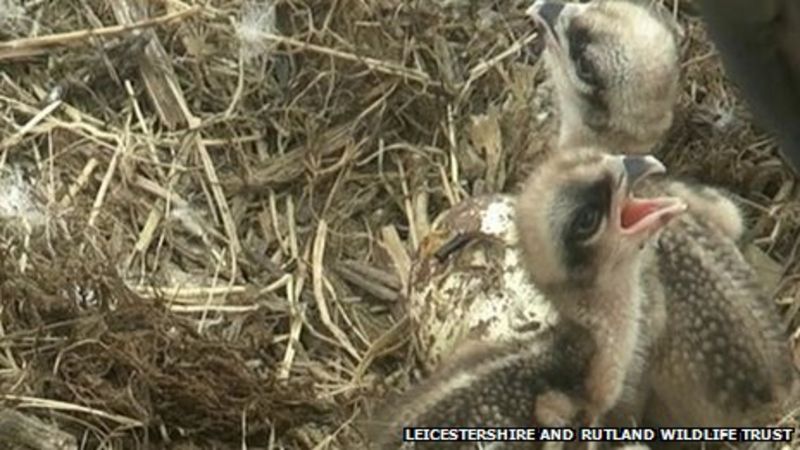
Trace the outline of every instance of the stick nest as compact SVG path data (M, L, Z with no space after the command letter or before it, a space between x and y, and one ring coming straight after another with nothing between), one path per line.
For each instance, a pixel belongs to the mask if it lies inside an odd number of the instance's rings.
M53 3L0 0L0 397L3 404L70 434L86 448L231 448L235 447L362 448L357 426L375 401L419 377L402 304L412 257L434 217L470 195L513 191L547 148L556 128L550 88L540 61L541 40L523 12L528 2L421 0L142 1L65 0ZM791 177L772 142L756 128L722 73L701 25L684 4L668 3L685 28L683 96L663 157L671 171L730 189L746 204L752 240L774 273L776 298L784 305L786 324L795 325L800 297L797 257L800 211Z

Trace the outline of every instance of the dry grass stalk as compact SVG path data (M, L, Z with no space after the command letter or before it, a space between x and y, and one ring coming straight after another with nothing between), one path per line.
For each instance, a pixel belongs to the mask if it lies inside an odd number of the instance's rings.
M126 25L110 26L94 29L88 29L55 34L44 36L25 38L4 42L0 42L0 61L12 59L28 58L41 55L63 47L72 47L84 45L93 38L108 38L115 37L141 29L163 25L181 21L199 12L200 7L193 7L184 10Z
M85 440L87 448L230 447L357 448L364 446L353 427L371 402L408 385L416 368L403 306L415 253L440 213L472 194L514 190L548 146L554 114L538 56L542 42L523 12L528 2L455 2L378 0L321 2L294 0L258 4L241 1L106 2L98 0L67 0L47 6L30 1L23 9L33 25L0 44L0 147L3 169L23 174L44 223L20 225L18 218L0 217L0 390L32 407L24 409ZM671 2L688 35L683 47L685 93L663 157L673 172L731 188L746 205L753 246L781 269L775 296L783 300L787 325L797 325L800 221L795 183L780 163L773 145L753 126L723 74L698 22L684 13L685 2Z

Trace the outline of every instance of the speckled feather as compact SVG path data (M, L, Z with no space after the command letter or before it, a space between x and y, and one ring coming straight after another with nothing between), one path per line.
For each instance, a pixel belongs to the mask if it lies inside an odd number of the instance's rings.
M581 421L584 394L581 381L586 375L590 358L595 349L589 333L579 326L564 322L557 327L539 336L533 341L502 344L473 343L473 347L463 350L451 361L430 378L387 406L370 421L372 441L378 449L400 448L403 427L416 426L466 427L518 427L575 425ZM568 400L569 417L562 417L559 423L543 423L545 417L561 416L560 411L545 411L542 400L555 394ZM412 447L407 445L401 448L429 448L436 445L419 443ZM475 448L475 444L466 444L460 448Z
M526 272L520 265L514 216L515 198L507 195L488 195L466 199L453 207L435 221L433 232L424 238L412 265L407 300L408 313L413 325L413 341L424 369L433 370L443 359L451 356L454 350L468 340L504 341L532 339L558 319L550 305L532 284L526 282Z
M741 214L735 204L720 190L696 184L666 180L651 184L651 189L686 199L690 212L667 228L660 238L657 258L647 269L649 307L643 314L653 325L643 324L641 336L660 340L655 354L644 358L651 361L652 384L663 404L649 409L670 408L674 417L658 416L652 418L662 424L711 425L753 424L765 414L776 413L772 400L783 396L795 379L786 337L779 331L780 323L775 310L736 245L745 230ZM589 142L600 143L609 150L628 153L651 149L665 128L643 119L642 111L670 120L675 91L671 88L647 101L640 96L643 83L635 83L637 90L628 89L630 83L612 83L613 80L647 72L660 61L666 86L674 86L678 71L675 55L665 28L642 15L643 9L614 2L592 6L566 6L554 28L561 37L568 37L575 28L591 31L595 51L589 56L603 87L602 93L607 114L620 122L622 129L644 125L645 144L629 136L621 138L608 127L593 134L587 131L596 120L591 106L581 99L588 90L575 76L575 59L559 49L560 44L550 39L546 55L550 74L556 84L562 116L560 144L562 152ZM637 51L653 52L656 47L644 39L630 39L638 32L651 37L661 34L660 49L649 57ZM635 417L644 386L639 389L630 388L634 398L624 413ZM623 59L627 64L603 64L622 52L639 56ZM624 48L614 43L615 38L626 44ZM637 109L626 109L630 100Z
M659 239L655 270L664 294L667 322L665 330L654 350L652 372L653 387L662 406L672 411L671 417L659 414L648 419L663 423L693 426L743 426L766 420L776 412L774 402L785 397L789 392L795 376L785 335L781 331L777 311L759 284L756 274L744 259L732 238L732 227L719 225L735 223L735 218L725 221L719 211L729 206L723 203L714 204L719 198L690 199L690 213L679 218L664 230ZM673 192L666 181L650 188ZM684 191L683 196L691 196L690 191ZM705 210L696 209L705 204Z

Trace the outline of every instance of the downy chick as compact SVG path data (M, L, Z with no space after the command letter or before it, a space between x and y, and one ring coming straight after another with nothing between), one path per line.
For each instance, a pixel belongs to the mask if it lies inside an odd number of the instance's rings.
M650 153L671 126L679 89L677 25L651 9L626 1L599 1L582 4L557 1L537 0L528 11L545 34L546 46L543 54L554 85L561 118L558 148L588 145L597 145L622 153Z
M659 393L673 403L669 408L681 414L681 408L694 408L693 416L703 415L705 411L723 411L722 403L715 403L719 398L703 381L697 382L698 374L708 373L716 367L711 361L719 361L718 357L712 356L710 361L702 360L711 353L701 352L700 348L724 348L725 344L719 344L727 339L735 339L735 334L739 333L734 324L722 331L731 335L716 336L717 340L706 344L704 335L684 325L678 326L679 323L685 323L683 317L703 317L706 321L709 314L724 320L728 312L716 313L716 309L734 308L734 315L747 314L747 306L736 306L739 298L746 297L760 298L762 302L756 307L752 316L756 319L749 337L740 341L749 348L741 354L744 359L750 358L754 361L765 361L769 367L763 373L775 373L784 372L787 367L786 359L775 354L772 350L763 350L786 345L779 333L770 333L778 325L773 313L763 314L759 311L770 311L772 306L762 294L752 294L759 291L757 286L750 286L746 281L750 274L730 285L743 290L736 296L727 296L716 290L709 294L709 298L717 298L709 302L715 307L706 308L702 301L688 301L684 303L672 302L673 307L670 311L670 315L675 315L675 321L667 317L664 296L665 292L673 297L701 299L705 294L701 283L694 282L695 278L689 278L687 282L667 290L661 288L659 264L663 267L664 263L651 262L643 275L650 294L643 300L647 300L640 327L647 330L643 340L648 342L664 335L678 335L662 345L658 355L665 360L667 354L674 353L673 349L683 348L681 342L696 344L686 344L687 351L686 360L701 361L701 368L696 370L693 366L678 364L669 369L683 372L677 379L687 379L690 381L681 381L707 400L696 404L691 394L677 394L690 390L685 387L672 389L676 396L669 397L665 389ZM741 214L736 206L723 191L705 186L674 181L665 179L653 184L655 189L682 197L689 206L689 210L693 219L692 225L674 225L687 227L686 239L693 239L689 230L711 230L702 232L706 242L700 247L707 257L723 261L732 253L737 266L743 264L746 268L743 272L751 272L745 263L741 263L741 255L735 245L735 241L741 237L743 226ZM676 253L665 257L659 252L657 256L680 266L670 269L673 278L665 277L667 284L682 270L689 271L702 271L701 275L708 283L715 284L718 278L739 277L736 271L727 272L718 266L704 266L697 263L695 250L686 250L686 256L682 256L684 245L677 245L674 240L666 244L665 248L674 248ZM590 143L594 140L599 143L615 142L614 133L606 137L600 132L588 132L579 128L579 132L570 132L567 128L576 128L570 125L568 120L562 120L562 136L573 136L576 140L587 139L582 145ZM558 101L574 103L560 106L562 110L569 110L578 115L581 122L591 122L590 118L584 119L582 114L593 115L593 109L580 107L583 103L573 101L577 95L560 97ZM633 91L646 88L646 86L613 84L606 87L604 94L612 97L629 98L630 93L616 94L609 86L619 90ZM673 103L656 103L654 109L646 112L654 117L668 114L671 118ZM618 415L624 417L632 416L635 423L641 423L641 418L636 413L636 403L641 399L633 399L631 408L622 408ZM764 379L771 379L775 383L769 391L780 392L787 381L781 376L767 376L755 375ZM651 143L633 146L637 148L652 148L663 132L652 131L639 134L643 136L650 136ZM757 403L751 403L756 408L732 410L730 416L742 417L749 416L756 410L764 410ZM499 332L486 339L501 341L512 340L519 337L513 330L504 334ZM732 364L727 373L731 374L738 370L749 370L742 364ZM551 21L556 21L564 8L548 12ZM664 417L650 416L655 423L670 424L669 419ZM577 70L568 66L560 73L574 77ZM593 44L615 42L612 40L600 39L590 36ZM580 64L569 58L565 59L563 51L561 61L565 64ZM561 80L562 85L572 89L577 89L571 86L572 80ZM624 27L610 28L618 33L628 33ZM625 152L630 146L623 144L614 149ZM607 113L611 116L616 116L619 112L611 108ZM662 376L668 373L659 362L655 369L664 370ZM608 105L625 105L620 101L610 101ZM565 29L569 24L562 23L553 27ZM721 417L721 423L728 423L732 418ZM623 15L614 20L627 21ZM657 128L661 121L651 121ZM569 5L569 7L588 7L581 5ZM767 356L763 357L758 354L763 351ZM622 402L618 399L616 411ZM673 69L677 74L677 61ZM532 289L539 288L530 282ZM534 7L533 12L539 14L538 9ZM661 107L661 114L654 113ZM670 331L662 331L668 325ZM708 329L717 329L715 324ZM512 295L504 291L500 294ZM652 58L648 53L646 60ZM543 18L538 18L543 22L547 21ZM647 79L641 82L647 85ZM685 311L674 305L680 305ZM642 256L646 263L647 256ZM788 348L783 354L788 355ZM556 81L557 90L560 84ZM562 146L562 150L570 148ZM607 75L601 74L601 79ZM722 284L731 282L725 280ZM558 76L558 71L553 76ZM755 335L755 341L751 341Z
M677 24L664 14L631 1L609 0L586 3L567 3L555 0L536 0L527 12L545 30L547 43L544 55L555 86L561 115L559 149L598 145L616 153L633 154L653 151L670 127L678 94L679 68L677 41ZM744 230L740 211L724 191L713 187L675 181L674 189L686 194L685 200L695 203L691 210L699 214L707 214L707 220L731 232L733 240L738 240Z
M791 360L787 337L782 331L777 311L760 284L756 273L745 260L734 241L742 235L741 216L734 214L734 205L716 191L664 179L651 181L641 188L644 193L665 193L683 198L689 206L689 212L665 228L658 241L656 264L648 272L659 281L664 300L665 327L650 356L649 380L654 394L645 419L649 424L665 426L750 426L769 423L778 419L795 396L797 377Z
M586 395L583 381L587 375L590 358L594 351L594 343L586 329L569 324L560 327L552 328L530 340L505 343L470 341L447 360L429 377L397 399L386 404L370 419L366 427L370 448L385 450L401 448L441 448L442 442L401 443L405 427L510 427L567 426L584 421ZM448 443L447 448L462 449L477 449L476 443ZM497 443L488 448L538 448L535 444L514 446Z
M685 180L669 179L659 180L659 185L671 195L678 196L687 202L691 214L703 221L709 226L714 227L729 239L736 243L740 242L744 234L745 229L744 218L738 204L730 193L723 189Z
M651 287L646 313L648 334L654 340L661 339L654 354L648 358L653 365L650 378L662 406L673 414L649 418L662 425L679 424L698 426L752 424L780 411L775 401L790 391L796 377L790 360L787 339L778 331L779 323L775 309L736 245L744 229L741 213L733 201L720 189L668 179L650 183L648 194L667 194L681 197L689 205L689 212L669 226L659 239L659 249L652 269L645 271ZM572 48L591 48L589 55L599 61L624 53L628 55L619 66L594 64L594 79L616 79L621 74L642 73L668 51L647 45L644 36L629 36L623 44L611 42L603 30L613 29L618 40L627 34L622 27L656 30L658 21L651 18L652 27L645 26L647 10L632 3L612 1L583 5L537 1L530 11L548 30L548 54L551 61L551 75L560 94L561 108L573 115L562 122L562 140L589 139L584 129L594 122L597 112L590 102L580 99L590 84L577 74L587 71L585 61L573 55ZM605 83L600 91L604 94L607 113L625 123L637 124L625 104L633 91L656 92L662 84L657 76L653 81L641 77L634 90L623 84ZM640 106L662 114L673 106L643 97L638 100ZM638 416L638 398L619 415ZM645 120L637 123L654 132L643 135L657 137L655 122ZM624 143L616 149L622 152L637 151ZM596 133L603 142L614 142L613 138ZM627 138L639 149L637 139ZM562 146L558 151L567 151L569 147Z
M587 396L587 416L592 424L617 404L632 371L637 372L642 365L639 352L642 345L641 314L647 292L641 272L653 234L686 208L685 202L675 197L652 197L640 200L632 196L633 185L643 177L666 170L653 156L612 156L591 147L560 152L532 173L518 199L516 217L521 253L531 280L554 306L563 321L573 322L590 330L596 351L589 364L585 385Z
M550 2L541 11L538 6L530 10L546 33L548 43L545 53L556 88L556 98L563 115L560 125L562 144L572 146L599 145L613 151L636 152L655 147L669 126L677 94L674 84L679 70L670 21L637 5L617 2L583 5ZM527 282L519 261L516 226L513 221L515 197L510 196L484 196L467 200L449 210L434 223L434 232L426 237L414 261L406 304L414 327L414 341L424 367L429 370L453 353L453 349L472 339L500 342L531 338L557 322L557 315L532 283ZM593 70L591 77L603 85L589 86L579 78L579 63ZM585 54L572 55L580 46Z
M622 391L628 367L635 364L642 290L640 277L641 259L651 248L648 244L666 223L685 209L685 203L674 197L634 198L631 194L632 186L647 176L665 169L655 158L647 156L611 156L592 149L555 153L533 173L518 203L517 218L522 250L529 275L562 314L559 324L531 341L501 344L473 343L473 349L463 353L372 420L372 435L379 448L398 448L403 426L466 426L503 427L593 425L616 403Z

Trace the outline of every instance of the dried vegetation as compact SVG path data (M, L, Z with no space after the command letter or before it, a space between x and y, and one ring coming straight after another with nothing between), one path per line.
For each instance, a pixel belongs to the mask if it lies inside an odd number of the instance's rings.
M513 190L548 144L554 128L548 88L538 57L542 43L523 12L527 2L420 0L216 0L0 1L0 401L7 411L18 411L54 432L49 448L359 448L363 446L354 427L374 400L403 387L418 375L402 309L402 294L415 250L434 216L469 195ZM679 7L686 33L684 95L664 156L672 171L729 187L746 202L759 261L779 274L775 297L784 305L786 322L794 328L800 302L799 264L800 209L792 178L777 157L774 145L755 128L724 78L700 25Z

